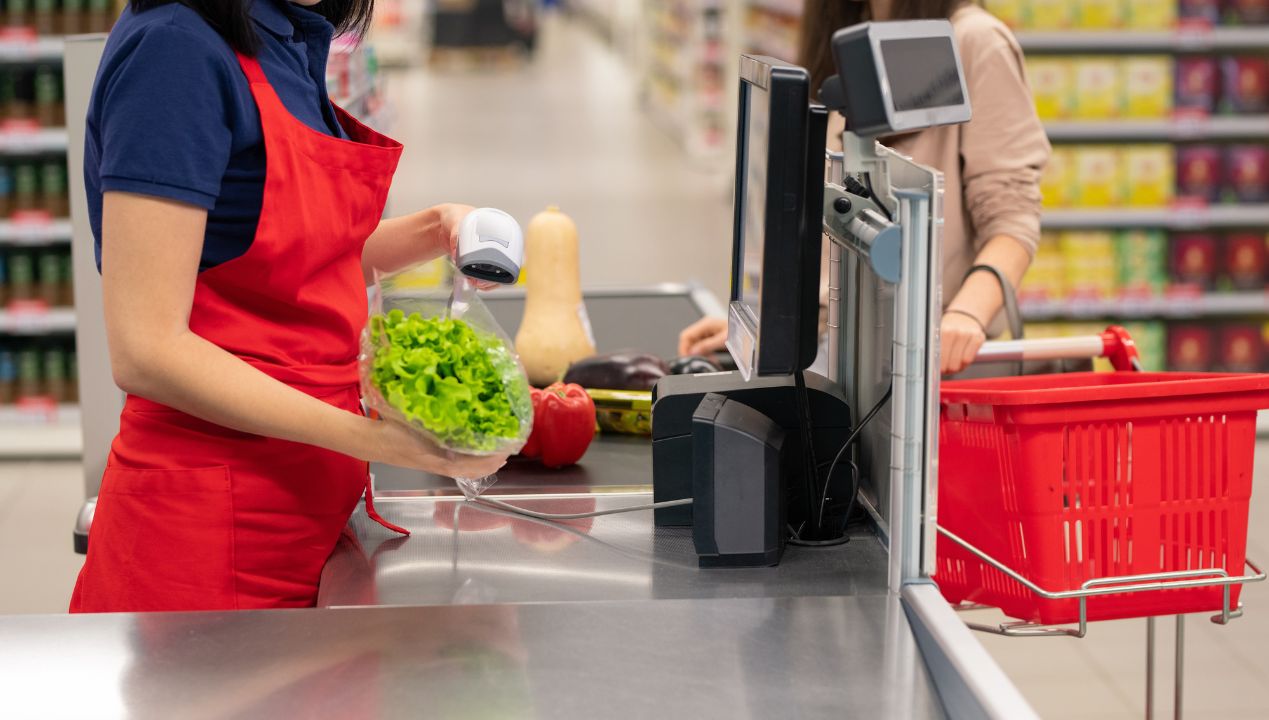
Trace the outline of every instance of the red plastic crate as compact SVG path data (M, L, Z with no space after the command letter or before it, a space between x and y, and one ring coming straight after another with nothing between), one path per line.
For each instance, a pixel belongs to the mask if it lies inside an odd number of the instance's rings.
M1078 373L983 380L948 381L942 384L937 519L941 525L1048 591L1078 590L1088 579L1218 567L1237 577L1243 575L1254 455L1257 410L1269 408L1269 375L1165 373ZM1045 600L941 535L938 539L936 580L949 602L969 601L993 606L1018 619L1052 625L1078 621L1078 599ZM1221 610L1224 598L1220 586L1094 596L1088 599L1088 620L1098 620ZM1231 586L1231 605L1236 606L1241 586Z

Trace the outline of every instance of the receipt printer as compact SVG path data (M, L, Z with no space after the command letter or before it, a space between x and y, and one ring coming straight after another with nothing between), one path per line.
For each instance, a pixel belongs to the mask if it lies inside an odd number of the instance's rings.
M781 479L786 459L784 430L760 412L720 394L710 393L704 396L692 417L692 489L694 513L693 540L701 567L758 567L778 564L785 545L786 505Z

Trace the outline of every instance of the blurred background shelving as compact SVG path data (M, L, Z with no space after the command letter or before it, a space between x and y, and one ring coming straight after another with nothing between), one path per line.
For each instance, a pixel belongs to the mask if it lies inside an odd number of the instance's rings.
M1012 27L1026 54L1027 71L1039 113L1055 149L1044 177L1044 236L1040 254L1021 291L1030 335L1073 334L1110 321L1129 322L1144 337L1153 367L1183 370L1269 370L1269 208L1269 4L1255 0L985 0L986 7ZM728 24L735 49L796 62L802 3L797 0L747 0L727 5L741 16Z
M67 145L62 70L65 35L108 31L122 4L109 0L44 0L30 3L5 2L0 37L0 457L16 455L67 456L78 454L81 445L77 407L75 331L70 250Z
M715 163L727 154L733 95L734 53L728 30L733 4L715 0L649 0L641 5L639 58L642 103L651 117L676 139L692 157Z
M1022 286L1021 302L1031 335L1069 334L1094 322L1130 322L1152 369L1269 371L1269 251L1269 6L1259 2L1191 0L1116 0L1068 3L1039 0L987 0L986 7L1013 27L1026 54L1027 71L1039 112L1055 148L1043 181L1045 233L1037 259Z

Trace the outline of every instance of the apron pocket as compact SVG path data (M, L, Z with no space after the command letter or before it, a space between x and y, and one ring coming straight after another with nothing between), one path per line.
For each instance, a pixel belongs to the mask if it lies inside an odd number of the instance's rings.
M194 469L134 469L108 465L104 473L98 508L92 527L86 582L82 589L87 605L128 611L233 609L237 606L234 580L233 507L230 470L224 466Z

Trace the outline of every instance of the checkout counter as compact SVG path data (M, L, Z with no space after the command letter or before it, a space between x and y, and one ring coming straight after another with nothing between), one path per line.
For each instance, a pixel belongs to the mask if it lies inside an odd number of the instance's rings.
M323 573L318 608L305 610L16 617L0 618L0 675L5 709L30 708L43 717L301 717L696 718L1028 718L1036 715L932 584L937 380L931 318L938 302L937 241L941 177L868 142L860 157L894 192L878 202L892 203L900 233L833 246L833 291L843 303L830 320L830 364L850 390L852 408L868 408L891 387L890 407L860 441L862 460L871 471L863 494L872 522L854 527L850 541L833 547L789 547L776 567L701 569L689 527L657 527L650 511L550 523L464 501L453 482L391 468L374 468L376 507L385 518L412 531L410 537L393 536L358 509ZM513 461L488 494L516 506L543 512L583 512L649 502L653 479L650 441L602 435L577 467L557 473ZM720 308L709 296L688 288L669 286L585 297L602 351L631 346L657 351L686 322ZM106 390L101 398L84 400L86 494L93 496L120 398ZM68 116L82 119L101 39L73 39L66 54ZM91 239L79 212L75 248L80 308L92 308ZM876 271L884 240L902 243L898 283L883 283ZM104 335L82 311L81 357L104 357ZM518 318L514 290L492 295L490 305L512 335ZM648 328L603 318L618 310L623 318L657 318ZM868 359L869 347L895 348L885 362ZM72 166L82 161L82 148L72 148ZM82 185L73 201L82 208Z

